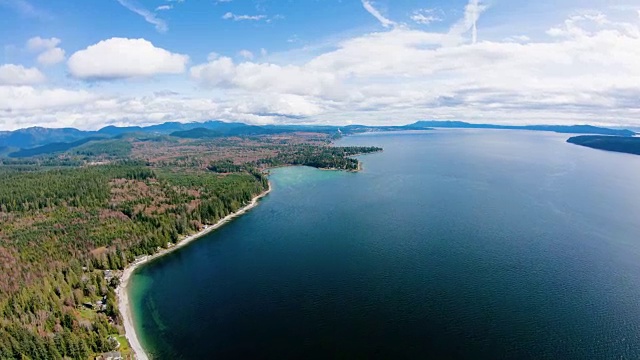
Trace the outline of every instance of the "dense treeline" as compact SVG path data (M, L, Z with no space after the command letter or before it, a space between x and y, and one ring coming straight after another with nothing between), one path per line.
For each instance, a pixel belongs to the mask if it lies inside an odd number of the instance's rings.
M210 163L207 167L210 170L217 173L231 173L245 171L251 171L255 168L264 168L287 165L301 165L325 169L333 169L354 171L358 169L359 161L351 156L381 151L383 149L376 147L341 147L323 146L300 144L301 145L281 146L282 147L273 146L272 148L277 151L276 155L261 159L255 162L239 164L230 159L217 160Z
M13 167L0 169L0 269L0 358L59 359L63 358L86 359L94 354L114 349L117 343L111 336L117 334L119 322L114 290L118 282L116 276L109 278L107 270L118 271L140 255L151 254L178 241L184 236L237 210L268 186L267 179L260 173L252 171L221 176L210 172L174 172L169 169L153 170L138 163L121 163L112 165L67 169L42 170L33 166Z
M583 135L569 138L567 142L595 149L640 155L640 138L634 137L606 136L592 135Z
M27 172L17 172L0 174L0 181L7 186L0 187L0 209L4 213L16 211L25 211L63 205L72 207L91 206L99 206L105 204L109 196L108 180L115 178L120 178L136 180L142 180L153 177L153 171L139 166L118 165L120 166L109 166L91 167L80 169L74 169L52 170L45 173L37 171Z
M245 169L245 166L236 164L230 159L221 160L212 162L207 168L212 171L218 173L230 173L242 171Z
M130 141L118 139L113 140L93 141L78 147L72 150L70 154L80 155L86 158L102 157L107 158L114 158L118 159L128 157L131 153L132 149L132 145Z
M358 169L359 161L348 156L363 154L380 151L383 149L376 147L336 147L326 146L298 145L289 147L274 157L263 159L258 162L258 166L302 165L325 169L331 169L348 170L353 171Z
M39 157L17 158L0 158L0 166L5 167L11 167L11 168L23 166L53 167L75 167L82 166L85 162L79 159L63 158L52 157L51 156L47 157ZM5 172L1 168L0 171Z

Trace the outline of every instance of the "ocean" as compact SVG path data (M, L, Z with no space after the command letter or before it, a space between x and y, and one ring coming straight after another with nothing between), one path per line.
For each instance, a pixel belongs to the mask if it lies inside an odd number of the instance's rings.
M200 240L140 268L132 277L129 290L138 334L149 354L156 359L252 358L257 359L317 358L371 359L376 358L411 359L438 358L481 359L640 359L640 156L600 151L565 143L568 135L522 131L490 130L438 130L421 132L375 133L346 137L336 145L381 146L384 152L361 156L363 172L323 171L306 167L277 168L271 171L272 192L253 210Z

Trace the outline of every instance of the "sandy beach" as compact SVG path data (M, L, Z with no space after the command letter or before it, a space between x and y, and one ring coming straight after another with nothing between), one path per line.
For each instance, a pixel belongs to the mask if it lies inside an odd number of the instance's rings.
M207 227L201 231L195 234L186 237L175 245L167 249L164 249L153 255L144 257L132 263L124 269L118 288L116 290L119 310L122 318L125 331L125 335L128 340L135 355L138 360L144 360L149 359L141 344L135 331L127 290L128 283L131 275L138 267L184 246L224 225L234 218L242 215L256 206L259 200L268 194L271 190L271 185L269 182L269 188L264 192L253 198L249 204L235 212L226 216L215 224Z

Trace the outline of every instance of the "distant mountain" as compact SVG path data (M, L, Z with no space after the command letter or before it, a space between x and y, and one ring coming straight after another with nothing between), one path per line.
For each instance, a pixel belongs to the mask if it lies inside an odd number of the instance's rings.
M9 147L23 149L28 149L54 143L65 143L77 141L89 137L97 136L110 137L120 136L131 133L168 134L177 131L181 131L188 130L200 127L210 129L226 128L226 129L248 125L240 123L227 123L220 121L208 121L206 122L180 123L176 122L168 122L160 124L143 127L138 126L120 127L111 125L103 128L97 131L85 131L72 128L58 128L60 129L37 127L33 127L11 131L0 131L0 147Z
M626 153L640 155L640 138L636 137L603 136L584 135L582 136L577 136L569 138L567 142L574 144L601 150Z
M542 131L547 131L559 133L576 134L596 134L601 135L630 136L634 136L635 132L625 129L614 129L598 127L587 125L526 125L522 126L508 125L480 124L475 124L459 121L419 121L409 125L407 127L418 128L424 127L439 128L460 128L483 129L498 129L519 130Z
M31 148L37 146L55 142L70 142L95 135L97 132L89 131L84 131L73 128L65 128L55 129L39 127L31 127L9 132L0 132L0 146L14 147L19 148Z
M538 125L518 126L483 124L473 124L460 121L419 121L412 124L401 126L378 126L356 125L339 126L323 125L268 125L260 126L211 120L212 121L186 123L170 122L148 126L131 126L127 127L107 126L97 131L84 131L73 128L52 129L39 127L34 127L16 130L0 132L0 149L5 149L1 154L13 151L8 149L33 149L35 154L42 151L49 153L57 148L63 148L71 143L84 139L93 137L114 138L123 138L132 137L143 138L147 136L150 141L159 136L170 136L194 138L207 138L223 136L247 136L294 132L308 132L323 133L335 136L378 131L429 130L435 128L463 128L550 131L559 133L628 136L633 136L635 132L624 129L612 129L583 125L568 126L556 125ZM16 156L21 156L30 152L15 151ZM51 144L52 147L35 150L34 148Z
M224 135L220 132L204 128L196 128L191 130L177 131L172 133L169 135L176 137L192 139L202 139L220 137Z
M143 131L143 128L138 126L123 127L119 127L111 125L98 130L98 133L107 135L112 136L116 136L121 135L127 133L138 132Z
M83 145L91 141L104 139L104 137L90 137L72 142L60 142L50 143L45 145L32 148L28 149L24 149L14 152L8 154L9 157L16 158L20 158L27 157L64 152L76 147Z
M280 133L291 132L291 130L278 127L272 127L256 126L239 123L220 123L214 124L210 122L204 124L210 127L199 127L188 130L172 132L170 135L175 137L196 139L211 138L227 136L243 136L262 135Z
M217 120L210 120L212 121L200 122L181 123L179 122L167 122L160 124L142 127L137 126L127 127L108 126L98 130L98 132L115 136L133 132L138 133L165 134L170 134L174 132L192 130L197 128L217 130L224 129L232 129L242 127L251 126L243 123L230 123Z

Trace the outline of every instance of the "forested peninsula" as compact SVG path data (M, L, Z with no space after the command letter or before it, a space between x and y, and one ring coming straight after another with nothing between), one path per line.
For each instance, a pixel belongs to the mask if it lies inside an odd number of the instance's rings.
M170 135L122 134L106 139L93 139L68 146L59 144L24 152L18 156L0 158L0 272L0 358L60 359L64 358L87 359L116 349L126 357L132 354L124 335L115 293L123 269L141 256L150 255L174 246L188 235L195 233L243 207L269 187L264 170L274 166L305 165L321 168L356 171L360 162L350 156L382 150L374 147L335 147L330 144L332 134L291 132L287 134L215 137L203 139L185 138Z
M590 135L583 135L569 138L567 142L574 144L601 150L640 155L640 138L636 137L605 136Z

